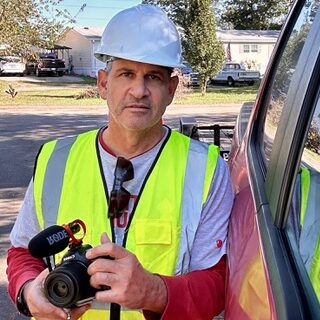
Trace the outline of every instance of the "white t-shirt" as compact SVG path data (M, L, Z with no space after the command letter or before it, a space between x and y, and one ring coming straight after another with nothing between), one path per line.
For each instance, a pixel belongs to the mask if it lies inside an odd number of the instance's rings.
M202 209L200 223L197 230L193 246L191 252L190 271L205 269L215 265L226 252L227 235L228 221L233 203L233 194L228 167L223 159L219 157L217 163L212 183L211 184L208 198ZM128 208L121 217L114 220L115 242L121 246L125 228L128 222L134 203L141 188L143 182L160 148L166 137L166 134L161 141L154 147L148 151L136 157L130 159L134 169L134 179L124 183L123 187L129 191L131 195ZM27 248L29 242L31 238L41 231L36 214L33 192L33 181L31 181L26 192L25 197L13 228L10 235L11 244L15 247L22 247ZM106 182L109 187L109 195L113 184L114 174L117 158L109 153L99 144L99 150L104 174Z

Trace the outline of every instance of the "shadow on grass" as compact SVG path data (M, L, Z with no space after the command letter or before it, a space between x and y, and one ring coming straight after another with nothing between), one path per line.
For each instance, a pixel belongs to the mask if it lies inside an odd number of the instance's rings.
M47 87L65 87L72 86L70 87L76 86L78 86L89 85L83 82L54 82L56 81L49 82L46 80L40 81L42 80L36 81L38 82L32 81L25 80L27 81L19 81L19 84L27 84L31 86L31 85L37 87L41 87L44 85ZM1 81L1 77L0 79Z

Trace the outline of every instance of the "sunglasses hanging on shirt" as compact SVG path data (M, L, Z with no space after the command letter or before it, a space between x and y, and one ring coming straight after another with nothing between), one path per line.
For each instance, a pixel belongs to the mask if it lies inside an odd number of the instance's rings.
M122 157L118 157L114 173L114 181L110 196L109 203L108 218L116 218L121 217L128 206L131 195L123 186L124 182L132 180L134 177L134 172L132 163L128 160Z

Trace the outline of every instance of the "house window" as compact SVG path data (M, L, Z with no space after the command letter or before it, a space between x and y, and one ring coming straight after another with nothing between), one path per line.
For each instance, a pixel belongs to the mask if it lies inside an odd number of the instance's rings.
M257 54L258 50L258 45L256 44L252 44L251 47L251 52L256 52Z
M245 53L249 53L250 51L250 45L246 44L244 45L243 46L243 52Z
M260 46L257 44L245 44L241 47L240 45L240 53L256 53L260 52Z

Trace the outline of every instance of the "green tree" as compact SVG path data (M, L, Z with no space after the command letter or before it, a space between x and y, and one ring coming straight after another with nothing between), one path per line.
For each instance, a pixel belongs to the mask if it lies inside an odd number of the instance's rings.
M230 29L243 30L280 30L286 13L287 14L292 3L292 0L278 1L272 0L268 1L252 0L226 0L221 11L221 25Z
M141 3L147 3L159 6L166 11L169 17L181 28L182 38L182 44L185 58L195 71L199 72L200 86L203 95L206 91L206 84L208 79L214 75L220 70L225 58L223 46L222 42L218 41L216 37L216 26L213 7L218 1L216 0L201 0L197 1L193 0L145 0Z
M183 39L184 55L186 59L199 74L200 88L202 94L205 94L207 86L207 81L213 76L218 73L225 59L224 49L221 41L217 40L216 33L216 27L214 15L210 0L190 0L186 16L188 23L185 28Z
M188 5L189 0L143 0L142 3L146 3L155 5L160 7L167 12L168 16L174 21L174 23L184 29L185 29L186 23L186 13Z
M27 57L33 55L34 48L47 48L52 46L61 35L65 27L66 22L71 22L72 18L66 10L60 10L55 6L63 0L1 0L0 5L0 43L2 51L6 54L20 54Z

